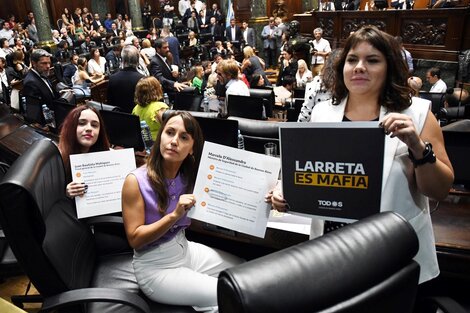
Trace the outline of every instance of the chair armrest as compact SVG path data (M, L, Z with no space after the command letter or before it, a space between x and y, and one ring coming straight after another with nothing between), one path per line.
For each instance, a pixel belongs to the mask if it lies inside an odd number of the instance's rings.
M94 302L104 302L117 303L127 305L135 309L139 312L149 313L150 311L148 304L141 297L136 294L131 293L124 290L107 288L87 288L83 289L77 289L68 291L49 297L45 298L40 312L46 312L79 304Z
M101 215L103 216L98 216L90 217L86 219L86 223L90 226L94 226L111 225L123 226L123 220L122 216L108 215Z
M418 308L417 312L423 313L428 312L435 312L439 308L439 312L448 313L466 313L467 311L457 302L453 299L448 297L442 296L434 296L430 297L426 297L420 300L418 304Z

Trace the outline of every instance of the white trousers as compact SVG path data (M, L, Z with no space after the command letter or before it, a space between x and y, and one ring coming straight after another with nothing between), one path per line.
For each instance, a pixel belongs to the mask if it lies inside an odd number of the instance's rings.
M135 275L139 286L146 296L155 301L166 304L193 306L197 311L218 312L217 303L217 275L223 270L243 262L243 260L226 252L214 249L198 243L187 241L184 231L180 231L175 238L170 241L142 252L135 251L133 263Z

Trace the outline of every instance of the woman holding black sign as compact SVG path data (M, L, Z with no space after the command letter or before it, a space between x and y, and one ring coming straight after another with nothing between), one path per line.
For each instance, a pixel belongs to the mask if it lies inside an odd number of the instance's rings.
M439 275L432 224L430 216L428 198L441 199L446 197L453 181L453 169L445 150L442 132L434 116L429 109L429 101L410 97L411 88L407 85L408 71L400 53L399 47L394 38L373 26L366 26L352 34L348 39L335 67L336 79L332 88L334 98L319 103L313 108L311 122L378 121L387 136L385 140L384 170L382 188L381 211L395 211L408 220L418 235L420 247L415 259L421 266L419 283L422 283ZM267 195L267 202L271 201L274 208L281 211L286 209L287 203L277 187L273 192ZM312 233L318 234L322 232L321 222L312 222Z

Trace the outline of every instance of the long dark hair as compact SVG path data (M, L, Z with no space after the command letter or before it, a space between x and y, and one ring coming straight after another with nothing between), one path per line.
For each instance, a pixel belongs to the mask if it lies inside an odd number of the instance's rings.
M80 115L85 110L91 110L97 115L100 125L100 129L96 143L90 148L89 152L96 152L109 150L110 146L104 123L102 118L98 111L94 107L86 105L80 105L69 112L61 126L60 132L59 149L61 153L67 176L69 178L71 177L70 160L69 158L71 154L77 154L81 153L81 147L77 139L77 134L76 132Z
M333 103L337 105L347 96L348 92L344 82L343 70L347 55L351 49L363 42L367 42L382 53L385 57L387 65L387 70L385 83L382 92L379 97L379 103L392 112L398 112L408 108L411 104L411 89L407 83L408 73L407 66L400 52L400 49L394 37L378 29L377 27L369 25L362 28L350 35L346 41L343 50L335 67L336 75L335 83L333 85Z
M187 133L191 135L194 141L193 148L193 154L187 156L180 167L179 172L182 176L186 184L185 193L191 193L194 186L203 146L204 141L202 131L197 121L190 113L183 111L175 111L170 114L163 122L157 136L146 164L147 168L148 176L154 190L157 194L158 211L164 216L168 207L169 194L165 183L163 158L160 149L161 137L169 120L175 117L180 116L182 119Z

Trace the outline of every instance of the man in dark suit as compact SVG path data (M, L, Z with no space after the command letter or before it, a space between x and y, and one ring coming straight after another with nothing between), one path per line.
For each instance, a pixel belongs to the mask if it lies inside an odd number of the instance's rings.
M160 39L162 38L156 40L155 45L156 50L156 54L151 60L149 67L150 74L157 78L161 84L163 88L164 92L168 93L171 99L175 92L181 91L188 86L177 81L178 77L178 72L172 70L171 65L167 59L169 52L169 45L166 39Z
M113 48L106 53L105 58L110 71L114 72L114 70L116 70L120 67L121 59L120 61L120 56L122 48L120 44L113 46Z
M198 15L197 11L195 7L195 2L191 2L191 4L189 8L187 9L186 10L182 18L182 21L183 25L187 25L187 22L189 18L191 18L192 13L195 12L197 16Z
M139 51L134 45L127 45L122 50L121 55L123 68L110 76L107 93L108 104L110 105L119 107L123 112L131 113L135 105L134 102L134 95L137 82L144 76L137 71L137 67L139 64Z
M217 3L213 3L212 5L212 9L210 11L210 15L215 17L218 24L222 24L224 16L223 15L220 9L219 10L218 5Z
M213 38L215 38L215 40L223 40L223 28L217 22L217 21L216 17L212 16L210 19L210 24L208 28L208 32L211 33Z
M113 38L114 37L119 37L119 32L116 22L113 21L111 25L111 29L108 32L108 34L111 34Z
M94 15L94 19L92 23L93 29L94 30L98 31L99 27L102 26L104 27L104 23L102 22L101 21L98 13L95 13Z
M79 56L77 54L73 54L70 58L70 64L65 65L64 67L63 76L66 83L71 84L72 84L72 78L75 74L78 68L77 64Z
M210 22L210 18L211 16L209 10L206 9L206 4L203 3L202 8L199 13L200 25L200 32L203 33L208 33L208 29Z
M235 23L235 19L231 19L230 22L230 26L226 28L225 35L227 41L240 41L242 37L242 35L240 27Z
M51 83L48 78L51 62L52 55L43 49L36 49L31 55L31 63L32 67L23 80L23 85L22 94L26 99L27 108L26 111L26 119L45 125L45 121L42 112L42 105L45 104L51 109L53 100L58 98L58 94L54 90Z
M243 21L242 24L242 37L245 44L251 46L254 50L255 48L256 40L255 33L254 29L248 27L248 23L245 21Z

